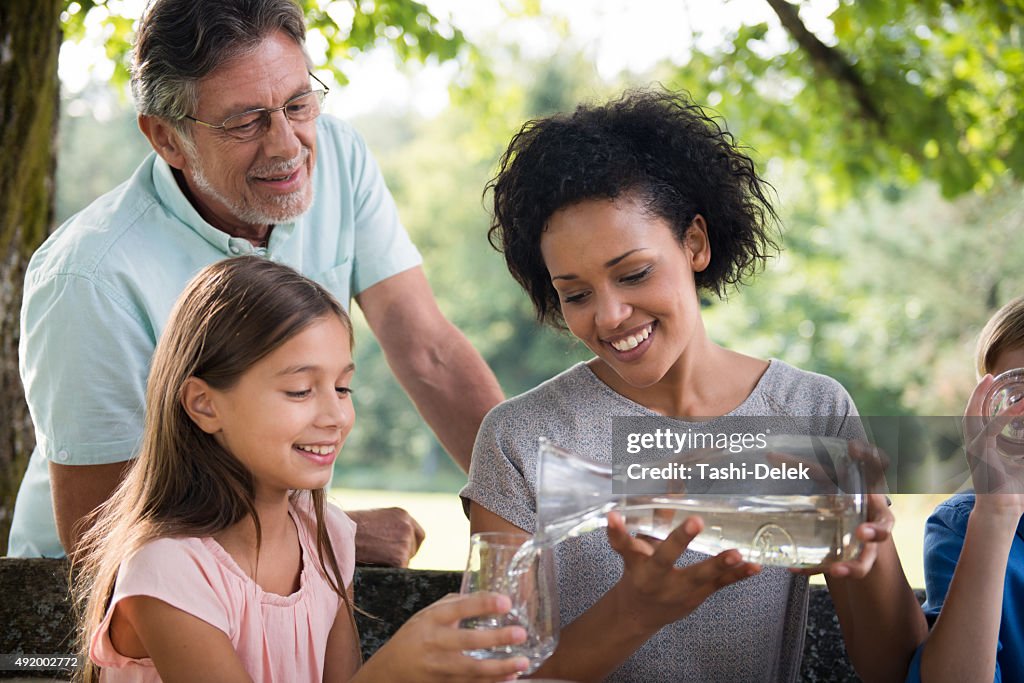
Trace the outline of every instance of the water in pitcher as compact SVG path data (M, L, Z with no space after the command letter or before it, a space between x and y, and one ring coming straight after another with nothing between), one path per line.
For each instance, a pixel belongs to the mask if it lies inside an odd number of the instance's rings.
M736 453L723 451L697 454L703 459L684 462L729 463L752 469L775 462L800 463L816 475L801 482L729 482L717 492L677 492L637 491L615 494L612 466L560 449L542 438L540 446L535 547L553 547L563 540L606 527L608 512L619 511L629 531L662 540L692 515L701 516L705 530L688 545L690 549L713 555L728 549L737 549L745 561L774 566L804 568L854 559L862 548L853 531L867 518L861 465L847 456L847 442L836 439L783 435L769 439L766 445ZM683 488L708 483L688 481ZM655 465L681 461L669 459Z
M775 566L809 568L832 562L854 559L861 547L853 535L857 525L863 521L860 496L778 496L744 497L711 495L699 497L632 496L610 502L568 518L554 520L538 531L535 545L550 545L607 526L607 513L615 509L622 513L628 531L662 540L691 515L701 516L705 529L688 545L690 549L711 555L730 549L737 549L745 561Z
M704 520L704 530L688 545L690 549L711 555L730 549L737 549L745 561L776 566L809 568L832 562L852 559L859 553L861 545L854 536L854 530L863 520L862 500L856 495L746 497L740 500L735 496L672 497L668 498L633 496L607 502L600 506L548 524L522 545L509 564L505 592L515 596L540 553L549 552L560 542L607 526L607 513L615 509L622 514L628 531L663 540L690 515L698 515ZM501 658L522 655L540 663L554 650L554 643L535 637L528 619L517 621L515 606L509 614L493 618L501 621L479 627L493 628L518 623L527 628L528 640L521 645L467 652L477 658Z

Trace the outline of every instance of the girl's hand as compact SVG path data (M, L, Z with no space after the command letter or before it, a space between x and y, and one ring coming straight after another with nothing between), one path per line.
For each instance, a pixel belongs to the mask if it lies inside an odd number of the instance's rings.
M1007 457L1001 453L998 435L1014 417L1024 414L1024 400L1009 406L986 423L983 413L983 403L994 381L992 376L987 374L976 387L966 406L963 421L966 457L972 476L972 481L976 494L975 510L984 515L1003 516L1014 523L1024 512L1024 454Z
M708 597L718 589L758 573L761 566L743 561L737 550L729 550L709 559L683 568L676 568L674 564L690 543L705 527L700 517L689 517L662 542L650 541L631 536L627 531L622 517L617 513L609 513L607 532L610 546L623 557L624 565L623 577L613 589L618 595L621 613L633 620L643 629L657 630L690 614Z
M491 614L503 614L512 607L509 597L488 593L478 593L469 595L449 595L412 616L364 666L355 680L413 683L458 683L463 681L477 683L510 680L530 666L525 656L501 660L477 660L463 654L463 650L479 649L524 642L526 638L526 630L517 626L491 630L461 629L458 624L462 619Z

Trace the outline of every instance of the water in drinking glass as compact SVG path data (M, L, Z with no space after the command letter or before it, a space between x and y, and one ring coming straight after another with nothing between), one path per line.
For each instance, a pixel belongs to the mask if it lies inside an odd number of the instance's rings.
M460 592L464 594L485 591L508 595L512 603L511 609L504 615L489 615L462 620L461 628L492 629L518 625L526 630L527 638L523 643L466 651L467 655L477 659L502 659L521 656L531 661L526 674L536 670L553 652L557 644L559 621L559 606L552 548L540 548L530 553L531 557L518 563L515 578L509 576L510 565L520 548L530 540L529 535L520 533L486 532L471 535L469 556Z

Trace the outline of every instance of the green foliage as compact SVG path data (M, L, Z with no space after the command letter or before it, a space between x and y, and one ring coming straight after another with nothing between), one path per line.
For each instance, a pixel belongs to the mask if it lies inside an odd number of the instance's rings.
M65 39L76 43L85 37L89 28L88 16L92 13L94 22L97 14L102 21L103 36L107 57L117 65L111 80L116 85L121 86L128 83L131 42L135 22L132 18L120 15L111 11L113 4L106 0L65 0L61 18L61 24Z
M56 224L60 224L95 198L126 180L146 155L151 152L151 147L137 126L135 111L129 106L116 110L109 119L99 124L90 117L69 115L67 106L62 106L58 142L57 189L55 206Z
M345 72L345 62L360 53L381 45L390 45L398 62L417 61L421 63L431 58L443 61L454 59L467 44L461 31L440 21L424 4L410 0L302 0L308 27L321 33L327 40L326 61L342 84L348 81Z
M973 343L987 318L1003 303L1024 292L1024 276L1019 266L1024 256L1020 210L1024 195L1021 184L1005 181L984 196L967 195L953 202L943 201L935 184L924 184L892 203L877 186L835 211L822 211L813 190L809 191L793 168L782 180L787 229L783 254L752 285L734 294L726 304L714 304L705 316L708 332L723 345L762 357L775 356L799 366L836 377L850 391L863 415L960 415L974 385Z
M325 53L328 67L341 84L348 81L345 71L348 62L358 54L383 45L390 46L399 62L453 59L468 46L461 31L439 20L424 4L410 0L300 0L309 30L320 33L326 40ZM79 41L86 36L89 13L98 12L102 20L107 56L117 64L113 81L118 84L127 83L131 41L136 19L117 14L119 4L112 0L66 0L61 18L66 40Z
M694 55L689 63L673 70L671 85L691 89L696 100L716 105L745 139L766 155L804 159L812 172L830 178L839 198L850 197L858 187L880 181L906 187L928 177L939 183L945 196L992 189L1004 173L1024 179L1024 32L1024 3L999 0L900 2L843 0L829 18L835 31L828 58L846 61L863 85L839 78L792 38L778 55L765 40L769 28L763 24L742 26L717 47ZM861 97L878 113L875 117L857 98Z

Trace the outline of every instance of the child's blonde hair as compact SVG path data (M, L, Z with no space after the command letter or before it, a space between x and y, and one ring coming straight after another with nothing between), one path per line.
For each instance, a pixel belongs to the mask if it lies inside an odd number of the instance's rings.
M1008 349L1024 349L1024 296L1019 296L1001 307L987 322L980 334L976 350L976 367L979 377L991 372L1000 353Z
M145 424L140 451L123 482L109 499L89 517L95 522L85 534L73 558L73 593L79 613L79 646L86 667L78 673L85 682L98 679L98 669L88 658L89 645L108 608L119 566L147 542L165 536L211 536L248 516L255 522L258 549L262 533L254 505L254 481L248 469L191 420L182 403L182 388L188 377L199 377L216 389L227 390L253 365L318 320L336 316L347 329L352 344L352 326L343 308L324 288L287 267L259 257L245 256L218 262L203 269L187 286L177 301L154 353L147 387ZM325 522L325 495L323 489L310 491L316 522L317 556L330 586L342 597L352 620L352 610Z

